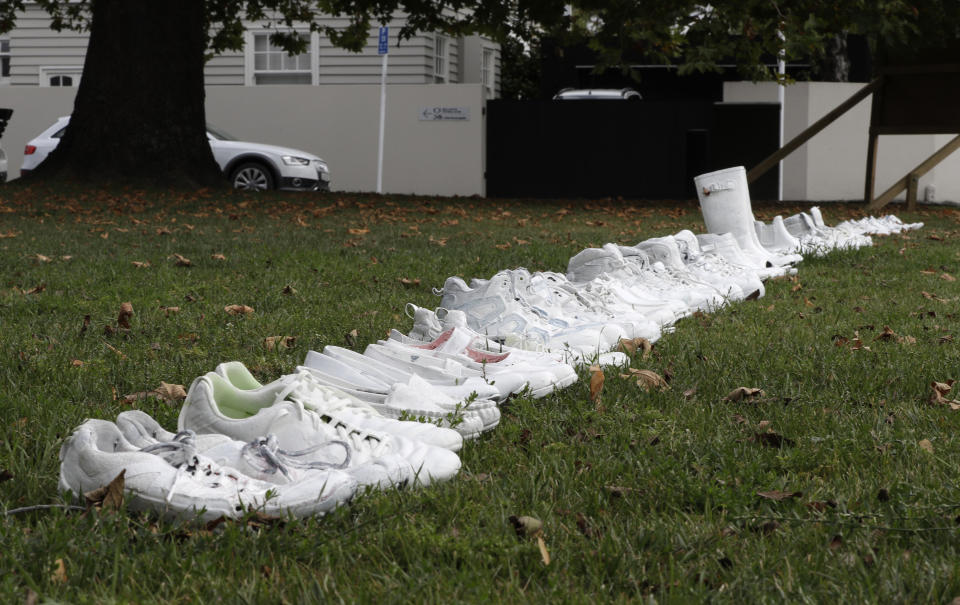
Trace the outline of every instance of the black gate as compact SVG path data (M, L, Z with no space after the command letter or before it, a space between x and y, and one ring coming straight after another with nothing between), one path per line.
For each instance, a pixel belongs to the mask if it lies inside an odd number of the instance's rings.
M673 199L694 197L692 177L709 170L740 164L750 167L754 160L743 155L744 151L761 159L777 148L778 114L764 105L742 105L738 108L755 107L759 110L749 116L750 128L722 127L733 119L742 126L743 113L723 110L727 106L698 101L516 101L494 100L487 104L487 196L492 197L616 197L648 199ZM776 197L776 183L774 179L772 195L753 189L755 198Z

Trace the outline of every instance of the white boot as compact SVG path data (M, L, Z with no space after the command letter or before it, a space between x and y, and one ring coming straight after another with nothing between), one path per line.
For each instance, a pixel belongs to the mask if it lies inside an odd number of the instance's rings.
M803 257L785 257L769 252L761 245L754 225L755 221L752 211L745 169L742 165L700 175L694 178L703 216L708 232L716 234L729 233L733 234L742 250L749 256L754 257L771 266L779 266L798 261Z

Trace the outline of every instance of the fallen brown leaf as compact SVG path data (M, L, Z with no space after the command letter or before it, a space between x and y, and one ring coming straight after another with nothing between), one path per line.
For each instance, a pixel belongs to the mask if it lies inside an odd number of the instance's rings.
M590 369L591 376L590 381L590 401L595 404L598 402L604 385L605 376L602 370L599 366L591 366Z
M225 261L226 259L225 255L220 253L216 253L211 255L211 260Z
M955 380L951 379L945 382L931 382L931 386L933 391L929 399L929 403L940 406L949 406L952 410L956 410L960 409L960 400L950 399L945 397L951 393L953 384L955 384Z
M348 233L352 235L364 235L370 233L370 229L366 228L349 228Z
M34 259L38 262L49 263L52 259L44 255L38 253L34 257Z
M638 351L642 351L642 359L647 359L652 349L652 344L647 338L637 337L632 339L619 339L616 350L624 352L631 356L635 355Z
M164 312L166 316L180 312L180 307L176 306L160 306L160 310Z
M67 576L64 562L62 558L57 558L55 561L55 567L53 572L50 577L51 582L61 584L66 583L68 579Z
M117 327L128 330L131 328L129 321L134 313L132 305L130 302L125 302L121 304L117 320Z
M760 398L765 396L764 390L758 388L744 387L738 387L729 393L724 399L724 401L737 402L745 399Z
M403 277L405 278L399 278L399 282L403 285L408 287L415 286L419 286L421 283L421 279L417 278L412 279Z
M117 476L106 485L87 492L83 494L87 504L88 509L92 507L99 510L110 511L116 511L121 508L123 501L126 469L122 469Z
M641 370L633 368L628 368L628 374L620 374L621 378L630 379L636 378L637 386L647 391L656 388L656 389L665 390L669 389L668 383L665 378L650 370Z
M934 449L931 442L927 439L923 439L918 442L918 446L922 449L930 453L934 453Z
M296 341L296 337L292 336L272 336L264 338L263 344L267 350L284 349L292 347Z
M288 284L282 289L281 293L285 295L292 295L297 293L297 291L292 285Z
M147 261L142 262L140 261L132 261L132 265L136 268L147 268L151 266L149 262Z
M175 252L172 256L174 259L176 266L186 267L190 267L193 263L189 259Z
M875 339L876 340L890 341L896 339L897 335L890 327L885 325L882 331Z
M224 306L224 311L232 315L248 315L254 313L254 309L246 305L240 305L235 304L231 305Z
M761 492L757 492L757 495L764 498L776 501L781 501L802 496L803 492L798 491L792 492L777 490L770 490L772 491Z
M168 383L161 381L161 385L151 392L168 403L172 403L184 400L188 396L184 386L182 385Z
M42 293L46 290L46 284L42 283L38 285L25 292L25 294L30 295Z

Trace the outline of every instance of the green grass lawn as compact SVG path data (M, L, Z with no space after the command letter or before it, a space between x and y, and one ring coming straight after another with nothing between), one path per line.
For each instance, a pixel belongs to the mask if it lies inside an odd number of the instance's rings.
M544 399L515 398L504 405L501 426L462 450L463 468L457 480L430 488L368 495L324 518L285 523L227 522L214 529L160 522L148 516L49 509L5 516L0 523L0 602L22 602L34 596L60 602L506 602L670 601L950 602L960 591L960 411L929 403L932 382L960 378L960 211L931 206L913 214L894 207L901 219L928 223L922 231L875 239L875 247L803 261L797 279L767 282L767 297L682 321L632 366L671 376L669 390L647 392L610 369L599 402L591 402L586 368L579 383ZM86 417L113 419L125 409L142 408L173 429L179 407L154 398L125 398L167 383L186 385L224 360L241 360L265 381L290 371L309 351L331 343L361 349L393 328L409 331L404 303L435 307L440 300L430 291L449 276L488 277L500 269L564 270L571 254L611 240L628 244L685 228L704 231L699 209L693 202L541 201L318 195L177 194L31 189L10 185L0 195L0 508L65 503L57 491L58 451L64 437ZM508 518L514 514L540 518L551 562L544 566L536 539L518 538ZM731 403L723 398L738 386L763 388L762 399ZM859 213L859 206L824 205L828 225ZM799 211L796 206L757 206L758 218ZM134 308L129 330L115 329L123 302ZM295 336L290 348L267 348L270 336ZM254 313L230 316L227 305L248 305Z

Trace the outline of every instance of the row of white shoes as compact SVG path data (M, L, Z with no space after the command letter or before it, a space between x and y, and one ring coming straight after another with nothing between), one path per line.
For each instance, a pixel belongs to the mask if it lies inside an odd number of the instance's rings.
M712 311L730 302L761 297L765 291L763 280L790 272L790 265L766 266L766 262L748 257L731 234L694 234L686 229L674 235L651 238L631 247L609 243L602 247L585 249L570 259L566 275L553 272L530 272L522 268L500 271L488 280L473 279L469 284L459 277L449 277L437 294L442 296L439 307L430 320L448 328L453 320L474 333L476 338L508 346L563 354L572 363L626 364L626 355L612 351L621 340L644 338L653 343L679 319L698 311ZM412 337L431 336L439 329L423 330L428 313L417 309Z
M861 219L844 221L833 227L826 225L819 207L812 207L809 212L803 212L784 218L778 215L768 224L759 221L755 222L758 237L764 248L784 252L792 252L822 256L834 250L855 249L872 245L871 235L887 235L922 228L923 222L906 224L893 214L880 217L869 216Z
M393 332L390 339L368 346L364 354L328 345L321 354L310 350L303 366L268 384L260 384L241 362L226 362L192 383L178 417L177 433L167 431L143 411L123 412L115 422L88 419L65 441L60 452L60 489L79 497L108 484L123 471L129 509L151 510L167 517L214 519L239 516L253 509L270 515L303 517L324 514L365 490L427 485L455 477L460 467L458 452L465 441L493 428L500 422L499 402L519 391L540 398L577 380L574 368L549 354L489 349L463 329L442 329L428 344Z
M712 311L727 303L764 296L764 280L797 273L794 266L807 253L816 254L873 244L867 233L886 233L922 227L922 223L906 225L894 216L868 219L827 227L818 208L785 218L777 216L770 225L754 220L744 167L735 167L698 176L695 180L708 233L696 235L688 230L626 246L609 243L600 248L587 248L570 259L565 275L553 272L530 272L522 268L500 271L488 280L449 277L436 293L442 297L436 313L418 308L411 337L432 337L440 327L450 327L451 322L472 331L477 338L507 346L563 354L572 363L624 364L628 361L624 354L612 351L622 339L644 338L654 343L675 321L697 311Z

